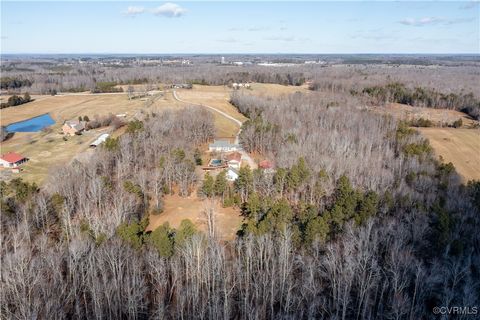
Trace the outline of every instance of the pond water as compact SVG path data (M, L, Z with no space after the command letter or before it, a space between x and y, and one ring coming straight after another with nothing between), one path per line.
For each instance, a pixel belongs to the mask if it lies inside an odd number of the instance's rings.
M9 132L37 132L41 130L46 127L53 125L55 122L48 113L40 116L35 117L18 122L13 123L7 126L6 129Z

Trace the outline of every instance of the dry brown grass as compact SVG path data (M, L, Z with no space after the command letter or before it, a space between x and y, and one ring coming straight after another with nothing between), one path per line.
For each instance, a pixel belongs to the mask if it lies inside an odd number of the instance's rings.
M208 200L203 200L197 197L197 195L192 193L192 195L184 198L177 195L168 195L164 197L164 210L161 214L149 216L149 224L146 230L154 230L166 222L168 222L171 227L178 228L182 220L187 219L191 220L200 231L207 232L207 221L202 211L209 205ZM242 223L243 219L240 215L240 210L232 208L223 208L218 202L214 203L217 231L222 240L230 240L234 239L238 230Z
M180 99L197 104L211 106L243 122L248 119L238 112L234 106L229 103L229 99L231 90L227 87L221 86L205 86L195 85L193 89L177 90L177 94ZM216 137L234 138L237 133L239 128L234 122L215 112L211 112L214 115L216 130L217 128Z
M248 92L254 95L262 96L266 97L271 96L287 95L292 94L296 92L308 93L309 92L307 85L297 86L288 86L276 84L252 83L251 86L251 90L248 90Z
M383 107L369 107L368 109L378 113L388 114L399 120L411 120L423 118L432 121L437 127L444 123L451 124L458 119L462 119L463 126L469 127L479 123L478 121L474 120L464 113L455 110L441 109L428 108L414 107L407 105L395 103L391 103Z
M76 95L54 96L41 96L35 97L35 101L15 107L5 108L0 111L0 117L2 125L6 125L11 123L20 121L43 114L49 113L57 123L63 123L63 121L86 115L91 118L96 115L103 115L125 113L132 114L143 106L145 102L138 100L128 100L127 94L113 94L109 95Z
M170 96L160 97L150 106L145 109L145 101L137 100L128 100L127 96L123 94L113 95L78 95L56 96L34 96L35 101L19 106L7 108L0 111L1 124L5 125L40 115L48 112L56 122L51 128L52 132L15 133L12 138L0 144L0 154L15 150L31 160L22 165L23 171L16 175L28 181L36 182L40 184L44 181L52 167L64 165L76 157L83 158L93 151L88 149L90 143L102 133L111 131L111 127L86 132L81 136L68 137L68 141L64 141L61 133L61 127L64 120L73 119L86 115L92 118L96 115L102 116L111 113L115 114L124 113L128 114L127 120L139 115L139 111L153 112L168 108L184 107ZM113 137L120 135L124 130L122 128L113 133Z
M426 137L428 138L436 154L442 157L444 162L452 162L454 165L457 171L466 181L471 179L480 180L480 130L476 129L433 128L419 128L418 130Z
M102 133L107 131L107 128L88 131L84 135L69 137L67 141L63 141L63 135L59 134L58 130L48 133L44 132L26 133L17 133L10 139L0 144L1 154L12 151L18 152L30 160L21 166L22 172L14 176L22 177L25 181L35 182L41 185L45 180L50 170L55 167L65 165L75 157L94 150L88 150L90 143L98 137Z

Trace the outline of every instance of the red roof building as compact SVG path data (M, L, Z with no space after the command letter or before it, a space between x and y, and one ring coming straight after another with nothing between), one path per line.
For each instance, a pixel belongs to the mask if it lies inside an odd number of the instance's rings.
M13 152L10 152L5 154L0 157L0 164L4 167L10 167L8 168L16 167L20 164L28 160L23 156L17 153Z
M264 169L272 169L274 166L272 162L268 160L261 160L259 164L259 168Z

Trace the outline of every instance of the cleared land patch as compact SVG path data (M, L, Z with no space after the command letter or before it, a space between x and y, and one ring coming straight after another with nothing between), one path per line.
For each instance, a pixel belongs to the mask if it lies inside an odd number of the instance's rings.
M418 130L427 138L428 138L436 154L442 157L444 162L452 162L454 165L458 173L467 181L473 179L480 180L480 130L476 129L433 128L419 128Z
M203 212L210 205L209 200L204 200L199 198L196 193L192 193L189 197L181 197L177 195L166 195L163 200L164 202L164 210L161 214L149 216L149 224L145 230L154 230L166 222L170 224L171 227L178 228L182 220L187 219L191 220L197 227L200 231L207 232L207 220ZM237 231L241 225L243 220L238 209L230 208L223 208L217 201L213 205L216 224L216 229L219 235L222 240L230 240L234 239Z
M395 103L390 103L385 106L373 107L368 107L368 110L383 114L388 114L399 120L417 120L421 118L431 120L436 127L446 123L451 124L458 119L462 119L463 125L465 128L480 123L464 113L455 110L415 107L407 105Z

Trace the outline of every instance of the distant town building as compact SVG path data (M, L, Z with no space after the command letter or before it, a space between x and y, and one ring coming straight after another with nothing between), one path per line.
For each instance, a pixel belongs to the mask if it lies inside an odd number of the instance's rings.
M65 135L68 135L72 136L76 134L80 134L81 132L85 130L86 121L72 120L67 120L62 127L62 130Z
M226 62L225 61L225 57L221 57L221 64L225 64Z
M250 88L250 84L248 83L232 83L232 85L231 85L233 89L237 90L241 88L245 88L249 89Z
M2 167L9 168L16 168L21 164L27 161L28 159L21 155L17 153L13 152L10 152L5 154L0 157L0 164Z
M109 134L105 134L107 133L100 135L95 141L90 144L90 147L94 148L101 144L102 143L106 141L106 140L109 136Z
M210 144L209 147L209 151L212 152L232 152L240 150L240 146L236 144L232 144L227 140L215 140L214 143Z
M229 168L227 171L226 177L228 181L233 181L237 180L239 176L239 172L237 170L233 168Z
M173 84L172 87L178 89L192 89L193 87L193 85L188 83L183 83L185 84Z

